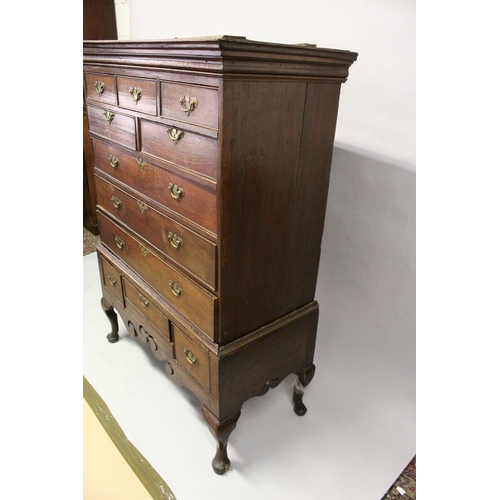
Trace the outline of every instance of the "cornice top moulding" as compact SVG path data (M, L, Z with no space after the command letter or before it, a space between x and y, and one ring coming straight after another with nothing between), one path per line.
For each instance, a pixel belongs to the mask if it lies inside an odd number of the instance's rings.
M215 75L258 74L309 77L335 79L341 82L347 79L349 68L359 55L352 51L323 48L319 48L312 44L286 44L263 42L248 40L244 37L228 36L216 36L160 40L115 40L83 41L84 64L101 65L125 64L132 66L207 72ZM134 55L130 56L132 47Z

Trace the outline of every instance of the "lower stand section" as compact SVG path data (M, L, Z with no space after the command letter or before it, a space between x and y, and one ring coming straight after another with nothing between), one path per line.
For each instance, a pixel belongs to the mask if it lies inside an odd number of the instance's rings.
M117 315L113 307L109 305L103 297L101 300L101 306L108 319L110 322L112 330L107 336L108 341L111 343L116 343L119 339L118 330L119 332L118 320Z
M299 416L303 416L308 411L302 400L305 388L312 380L314 376L315 372L315 365L311 364L309 367L305 368L302 372L298 373L298 377L295 383L293 394L294 412Z
M228 471L230 467L230 461L227 455L227 445L230 434L235 428L241 413L241 411L236 412L220 422L205 406L201 407L203 415L209 426L209 428L218 443L216 454L212 462L212 466L215 473L221 475Z
M199 400L202 413L217 444L215 456L212 461L212 468L217 475L224 475L230 468L227 447L230 436L237 424L243 404L250 398L261 396L277 386L288 376L294 372L297 376L293 389L293 410L299 416L305 415L307 409L302 400L305 389L313 379L315 371L313 358L318 316L318 304L313 302L240 339L226 345L215 345L209 350L206 339L202 342L199 333L188 328L181 321L170 316L170 305L165 302L152 290L148 288L132 274L128 275L120 266L120 262L103 247L99 247L99 258L118 275L127 277L126 291L134 298L134 290L148 298L146 303L156 304L156 314L152 308L138 310L132 299L127 301L122 289L109 290L103 278L103 294L101 306L111 325L111 331L106 337L111 344L119 340L119 313L131 337L137 337L144 343L149 345L156 358L165 361L166 370L173 382L190 390ZM187 349L196 349L196 355Z

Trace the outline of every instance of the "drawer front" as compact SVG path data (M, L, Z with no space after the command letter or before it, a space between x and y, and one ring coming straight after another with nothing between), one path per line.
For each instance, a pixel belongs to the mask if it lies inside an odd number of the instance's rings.
M101 268L102 275L101 273L102 282L103 286L117 298L122 305L124 304L121 273L105 259L100 256L99 257Z
M86 96L88 100L92 100L98 102L116 105L116 96L115 81L113 76L94 74L85 74L85 82Z
M214 339L214 321L216 297L198 286L188 278L163 261L149 248L116 225L102 213L98 213L99 217L99 224L102 241L117 255L163 296L176 309L207 333L210 338Z
M160 307L152 297L141 289L133 285L125 278L123 281L124 286L125 304L126 308L132 305L143 316L147 318L149 322L165 335L169 337L169 319L160 311Z
M214 129L218 129L218 90L209 88L178 83L168 82L161 82L161 117L170 118L178 121L182 121Z
M90 132L118 143L133 149L136 147L135 123L135 119L131 117L115 113L104 109L88 106L87 110L88 114ZM106 118L106 114L108 114L109 119Z
M214 139L168 125L144 120L140 120L141 146L141 151L152 155L161 159L182 167L202 174L217 180L218 158L218 141Z
M192 231L155 210L143 202L129 195L96 175L97 199L97 204L121 220L127 226L137 233L159 250L195 276L211 289L215 291L216 245L202 238Z
M134 79L131 78L117 77L118 99L118 105L121 107L149 114L156 116L157 112L157 96L156 83L154 80Z
M206 351L186 334L182 331L172 322L172 327L174 342L175 358L187 371L205 390L210 391L210 360L208 352Z
M145 196L155 201L170 210L216 234L217 219L216 214L216 204L215 183L205 182L211 189L180 175L174 173L126 153L116 148L93 140L94 163L95 168L107 173L116 179L140 192Z

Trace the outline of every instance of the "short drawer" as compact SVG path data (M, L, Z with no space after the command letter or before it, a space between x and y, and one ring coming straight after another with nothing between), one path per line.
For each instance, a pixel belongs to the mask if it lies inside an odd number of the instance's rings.
M155 201L171 211L176 213L215 234L217 228L216 205L216 184L212 181L200 178L199 182L193 181L197 177L193 175L189 177L175 173L153 164L139 157L135 157L114 147L97 141L93 141L94 164L95 168L102 171L144 195L145 197Z
M116 105L116 94L115 81L113 76L97 74L85 74L85 81L86 99L98 102Z
M217 139L211 138L189 131L165 124L140 119L141 151L182 167L205 175L214 179L218 179L218 160L219 156Z
M157 94L156 81L152 80L127 78L123 77L117 77L118 99L118 105L121 107L149 114L156 116L157 112Z
M89 131L99 136L103 137L130 148L135 149L136 145L135 123L135 119L132 117L115 113L109 110L88 106L87 110L89 122Z
M110 183L96 176L97 200L98 205L121 220L128 227L140 235L158 250L169 257L211 289L215 291L216 283L216 245L156 210L145 203L119 189Z
M122 305L124 304L121 273L110 263L105 259L99 255L99 260L101 268L101 275L102 285L117 298Z
M172 327L174 342L175 358L187 371L205 390L210 391L210 360L208 352L200 345L192 339L185 333L172 323Z
M103 243L117 255L154 288L178 311L204 331L210 338L214 339L214 325L216 296L197 285L185 275L160 259L151 249L114 223L102 213L98 212L101 237Z
M148 293L132 284L124 277L123 283L124 285L125 307L129 306L132 304L139 313L146 317L159 331L164 333L164 335L169 336L169 319L160 311L160 307L157 303Z
M178 121L182 121L214 129L218 129L218 90L204 87L180 83L168 82L161 82L161 117L170 118Z

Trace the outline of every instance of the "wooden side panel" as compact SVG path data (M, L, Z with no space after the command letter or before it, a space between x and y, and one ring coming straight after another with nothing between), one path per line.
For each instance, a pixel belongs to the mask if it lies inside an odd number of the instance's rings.
M222 419L241 409L243 402L252 397L262 395L270 388L276 387L285 377L292 373L298 373L311 364L313 360L318 318L318 306L315 302L305 307L305 314L299 314L293 319L286 318L277 324L270 333L219 359L219 407L212 410Z
M301 128L307 84L299 82L251 81L225 81L223 88L223 114L221 184L220 191L220 314L220 343L223 345L272 321L293 310L294 305L290 298L292 290L286 290L286 275L290 254L291 226L293 222L295 181L300 149Z
M305 109L301 147L293 210L293 233L291 243L291 259L287 277L287 288L295 290L297 294L294 298L299 303L306 303L314 299L318 272L327 201L336 123L340 91L340 84L324 83L307 83L307 104Z
M269 323L314 300L315 289L326 205L336 115L338 102L339 84L318 84L301 81L230 81L223 82L223 116L220 218L220 335L219 342L223 345Z

